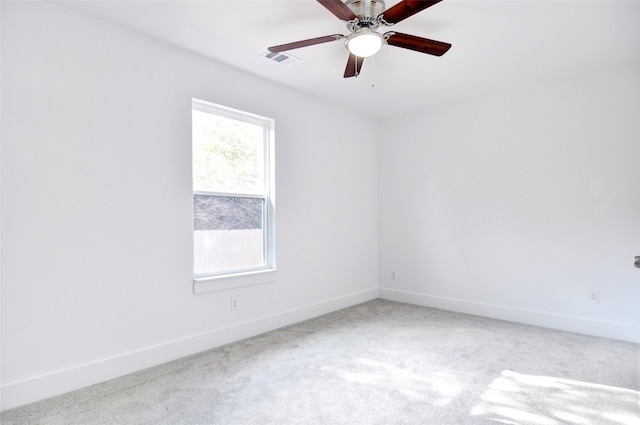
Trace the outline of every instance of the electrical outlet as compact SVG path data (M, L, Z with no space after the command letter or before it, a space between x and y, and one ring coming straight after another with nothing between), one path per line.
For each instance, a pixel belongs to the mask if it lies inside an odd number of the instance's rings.
M393 280L397 280L397 273L396 271L392 271L391 274L391 279Z
M594 303L599 303L600 296L599 291L595 290L591 290L589 294L589 302Z
M236 296L232 296L231 299L231 310L237 310L239 307L238 297Z

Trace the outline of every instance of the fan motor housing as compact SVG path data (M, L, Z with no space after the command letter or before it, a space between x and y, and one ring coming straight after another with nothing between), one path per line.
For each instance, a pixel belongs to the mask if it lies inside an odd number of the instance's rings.
M385 9L385 4L383 0L348 0L344 3L353 11L353 13L361 19L363 19L363 17L365 21L371 21L376 19Z

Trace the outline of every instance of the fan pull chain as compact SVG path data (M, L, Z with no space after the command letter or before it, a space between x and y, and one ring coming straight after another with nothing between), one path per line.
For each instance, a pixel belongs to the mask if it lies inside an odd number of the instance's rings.
M375 75L374 70L375 56L374 54L371 58L371 87L374 88L375 86Z

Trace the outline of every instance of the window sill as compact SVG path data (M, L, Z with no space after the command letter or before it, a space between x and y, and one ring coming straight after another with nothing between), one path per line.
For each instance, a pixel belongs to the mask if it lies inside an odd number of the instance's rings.
M262 270L217 276L211 276L197 277L193 279L193 293L197 294L234 288L263 284L274 282L277 269L266 269Z

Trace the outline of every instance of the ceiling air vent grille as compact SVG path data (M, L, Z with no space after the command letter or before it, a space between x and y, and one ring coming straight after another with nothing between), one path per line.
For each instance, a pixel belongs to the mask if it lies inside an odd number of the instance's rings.
M270 52L269 51L262 54L261 56L271 61L273 61L286 66L290 65L296 62L300 61L300 59L285 53L280 52L276 53Z

